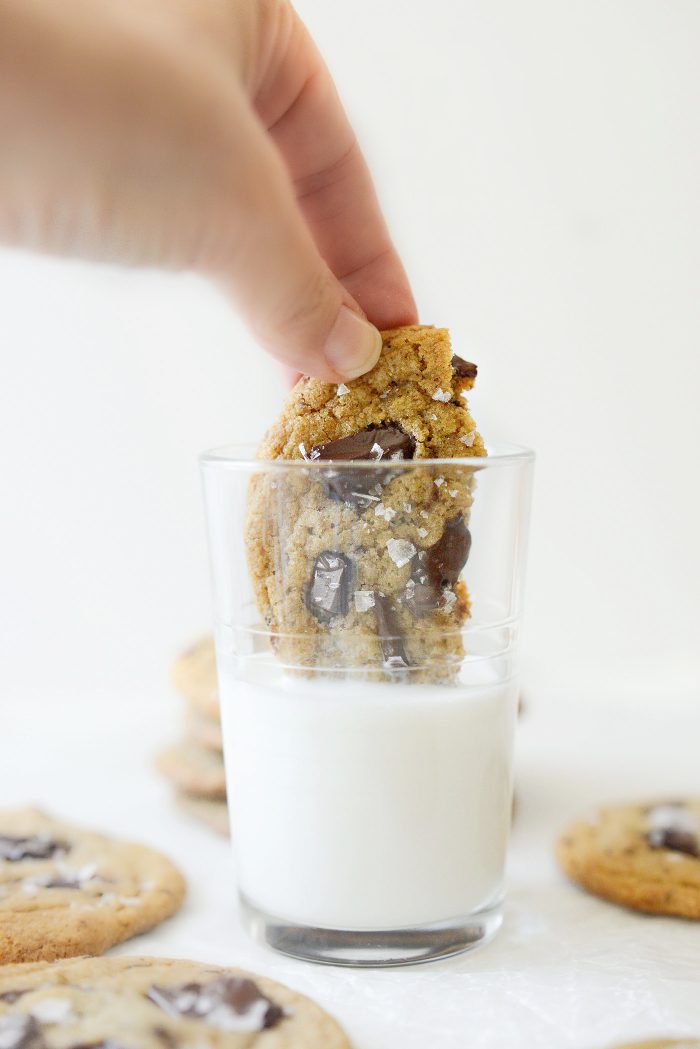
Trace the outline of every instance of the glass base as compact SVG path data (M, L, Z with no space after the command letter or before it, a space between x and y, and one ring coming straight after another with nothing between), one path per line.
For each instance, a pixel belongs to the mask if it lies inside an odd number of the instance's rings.
M350 967L377 967L400 966L432 961L469 951L488 943L495 935L502 923L502 908L500 902L466 917L443 922L389 930L362 931L322 928L297 924L271 916L260 909L241 893L240 904L244 927L253 938L281 953L309 962Z

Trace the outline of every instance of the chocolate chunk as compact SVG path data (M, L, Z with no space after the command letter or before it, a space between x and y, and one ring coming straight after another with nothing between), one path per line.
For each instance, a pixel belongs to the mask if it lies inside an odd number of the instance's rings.
M403 596L403 602L418 618L444 606L445 601L443 590L434 586L428 579L422 568L414 572L406 585Z
M193 982L172 987L152 986L146 996L168 1015L175 1017L181 1016L203 1019L211 1026L224 1031L258 1031L275 1026L284 1016L284 1010L262 993L254 981L246 978L224 976L205 984Z
M403 600L415 615L419 617L444 606L446 602L445 590L456 583L469 555L471 544L471 534L461 514L446 522L442 535L439 540L424 552L424 556L419 558L404 591Z
M28 836L20 836L0 835L0 860L6 860L14 862L30 858L37 859L49 859L58 853L67 851L68 847L65 843L57 842L44 835Z
M333 461L356 461L360 460L375 461L394 458L403 459L412 459L415 451L415 439L394 425L368 429L347 437L314 446L311 452L312 458Z
M351 436L315 446L311 454L315 459L333 461L387 461L412 459L415 451L415 439L397 427L388 426L365 430ZM334 499L349 503L361 510L380 500L370 492L379 479L388 484L394 475L388 471L377 477L375 471L364 471L340 470L335 473L331 472L324 474L329 496Z
M384 665L386 669L394 671L408 668L410 664L406 652L394 608L390 599L384 595L375 592L375 601L374 608Z
M460 378L476 378L477 374L477 365L467 361L456 355L453 355L451 363L457 377Z
M426 558L421 562L429 580L437 589L456 583L469 555L471 546L471 534L461 514L446 522L442 535L438 541L426 550Z
M311 581L306 591L306 605L319 622L328 624L335 616L347 614L349 602L350 580L352 573L352 565L350 560L342 554L331 551L324 551L316 558Z
M0 1018L0 1049L45 1049L46 1044L43 1038L40 1027L36 1020L30 1015L11 1014Z
M666 849L686 854L693 857L700 858L700 842L695 834L681 828L671 826L663 828L654 828L646 834L646 840L653 849Z

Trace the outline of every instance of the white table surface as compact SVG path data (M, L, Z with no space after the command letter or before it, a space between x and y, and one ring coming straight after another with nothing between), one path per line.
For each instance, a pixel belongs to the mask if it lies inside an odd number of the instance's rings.
M186 875L190 891L183 911L157 929L116 949L120 953L152 954L251 967L311 995L340 1019L358 1049L593 1049L634 1037L673 1033L700 1035L700 924L685 921L636 915L588 896L565 882L552 861L551 842L565 820L599 801L627 797L699 793L700 705L663 696L655 706L593 699L575 704L532 695L517 740L517 789L519 804L509 864L509 892L504 927L491 946L454 959L400 970L358 971L317 966L286 959L251 942L241 929L235 906L233 868L228 843L178 812L164 783L152 772L152 753L178 733L179 699L166 693L124 698L98 688L91 697L58 694L38 700L3 704L0 740L0 796L5 806L35 802L67 817L152 844L171 855Z

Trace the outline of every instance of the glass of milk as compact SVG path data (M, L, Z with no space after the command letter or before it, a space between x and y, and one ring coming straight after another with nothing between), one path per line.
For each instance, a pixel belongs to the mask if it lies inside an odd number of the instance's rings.
M502 922L504 868L512 806L512 746L518 696L517 651L534 455L525 448L491 447L487 458L379 462L257 461L248 448L227 447L203 455L202 468L213 577L217 657L229 806L239 902L244 925L255 938L286 954L312 961L355 966L404 965L448 956L488 942ZM422 493L414 502L404 501L388 519L399 539L410 533L408 514L432 524L432 490L444 476L457 492L471 542L437 592L427 595L446 614L405 614L401 622L362 618L372 599L350 588L343 605L335 588L350 586L346 572L360 578L357 531L377 504L368 494L396 491L397 482ZM417 552L404 570L407 588L396 594L396 574L391 574L393 608L415 607L414 582L425 599L425 583ZM300 575L297 522L304 507L317 513L320 539L310 533L307 575ZM319 486L338 504L330 518L316 511ZM369 498L351 504L352 513L341 514L348 490ZM267 571L261 571L254 543L263 536ZM319 542L336 560L314 558ZM368 519L367 557L372 557L372 530ZM459 599L464 615L448 614ZM311 615L299 621L300 602Z

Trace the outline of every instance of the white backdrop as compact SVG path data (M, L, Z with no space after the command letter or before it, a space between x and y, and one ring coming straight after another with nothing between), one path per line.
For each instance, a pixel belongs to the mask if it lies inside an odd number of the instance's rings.
M356 0L345 9L326 0L299 0L298 7L319 40L366 147L393 230L408 265L424 321L450 326L458 352L480 363L480 379L471 405L485 435L530 444L538 451L526 629L526 683L573 698L589 688L652 697L671 691L691 695L700 671L698 442L700 234L700 141L697 131L699 10L696 0L432 0ZM0 255L0 609L2 698L119 690L125 701L161 689L165 666L178 645L209 626L210 605L196 456L206 446L259 436L279 403L282 381L215 293L192 278L121 272L6 253Z

